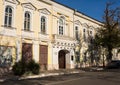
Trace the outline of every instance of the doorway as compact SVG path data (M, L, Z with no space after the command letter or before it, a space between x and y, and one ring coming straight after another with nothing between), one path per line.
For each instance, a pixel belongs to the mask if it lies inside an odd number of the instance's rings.
M66 69L66 54L70 52L66 50L60 50L58 56L59 68L60 69Z

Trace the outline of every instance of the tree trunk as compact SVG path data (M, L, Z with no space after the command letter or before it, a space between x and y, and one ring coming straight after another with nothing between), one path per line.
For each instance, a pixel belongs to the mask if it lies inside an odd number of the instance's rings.
M108 63L111 62L112 58L112 48L110 47L108 47L108 54L107 59Z

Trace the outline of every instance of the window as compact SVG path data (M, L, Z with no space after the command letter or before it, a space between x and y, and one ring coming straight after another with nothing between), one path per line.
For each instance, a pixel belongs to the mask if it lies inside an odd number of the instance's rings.
M84 34L86 30L84 28L83 30Z
M5 18L4 25L7 27L11 27L12 25L12 14L13 12L11 7L9 6L8 5L5 9Z
M76 26L75 29L75 36L76 40L79 40L79 35L78 26Z
M45 34L46 32L46 17L42 16L41 19L41 33Z
M90 35L89 34L90 40L91 45L93 42L92 31L89 31Z
M59 35L63 35L63 28L64 22L62 18L60 18L59 21Z
M87 30L83 29L83 36L85 42L86 40L86 31Z
M29 12L25 12L24 19L24 30L29 31L30 31L30 23L31 25L30 21L31 17Z
M90 31L90 35L92 35L92 31Z
M13 64L12 63L12 47L2 46L0 46L0 65L5 66Z
M72 62L74 60L73 56L72 54L71 58Z

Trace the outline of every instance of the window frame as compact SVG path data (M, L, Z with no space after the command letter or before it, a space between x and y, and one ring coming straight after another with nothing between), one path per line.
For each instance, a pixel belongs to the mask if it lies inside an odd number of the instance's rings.
M80 30L78 25L75 26L75 31L74 32L75 34L74 35L77 41L78 40L79 40L79 35L80 37L79 33L80 34L79 32ZM76 28L77 26L77 30ZM78 36L76 36L77 34Z
M0 65L5 66L9 65L10 67L12 65L13 61L13 54L12 56L13 50L12 49L13 47L12 46L8 46L0 45L0 53L1 57L0 55L0 61L1 61Z
M42 34L47 34L47 20L46 16L41 15L43 16L40 17L40 30ZM42 22L42 19L44 19L44 22Z
M87 39L87 36L86 35L87 29L85 28L83 28L83 38L86 43Z
M16 8L19 3L19 2L14 1L10 1L10 2L6 0L3 0L3 2L4 8L2 18L3 16L2 23L3 27L13 29L15 28L15 23L16 25L15 19L16 14L15 10L16 12ZM12 9L12 20L11 25L12 23L11 27L9 26L10 27L5 26L5 10L7 6L10 6ZM12 3L13 2L15 3Z
M60 35L64 35L65 34L64 29L65 31L65 18L64 17L60 17L58 21L58 34ZM61 19L62 23L60 21Z
M39 33L44 34L42 35L47 35L49 30L48 27L49 18L49 14L44 14L44 13L40 11L39 14L40 18L39 16L39 24L40 22L39 27ZM45 29L46 27L46 32L44 33L41 32L41 17L44 16L46 20L46 26Z
M25 16L24 18L25 12L29 12L31 17L30 22L31 23L30 26L30 31L27 32L31 32L34 31L33 28L33 17L35 9L35 8L31 6L32 5L28 3L24 3L22 4L23 8L23 23L22 21L23 25L22 23L23 28L22 29L23 31L27 31L28 30L24 30L24 20Z
M5 9L4 14L5 12L4 17L4 26L7 27L12 27L13 14L13 8L10 6L6 6ZM10 12L10 10L11 10L11 11Z
M24 13L24 29L25 31L31 31L31 17L33 17L31 16L31 12L27 11ZM26 15L26 13L28 14ZM26 17L27 16L27 17Z

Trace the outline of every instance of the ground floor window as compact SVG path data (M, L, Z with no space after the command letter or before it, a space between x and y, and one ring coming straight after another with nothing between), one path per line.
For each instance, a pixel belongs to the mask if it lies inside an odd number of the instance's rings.
M7 66L12 64L12 47L4 46L0 46L0 66Z

